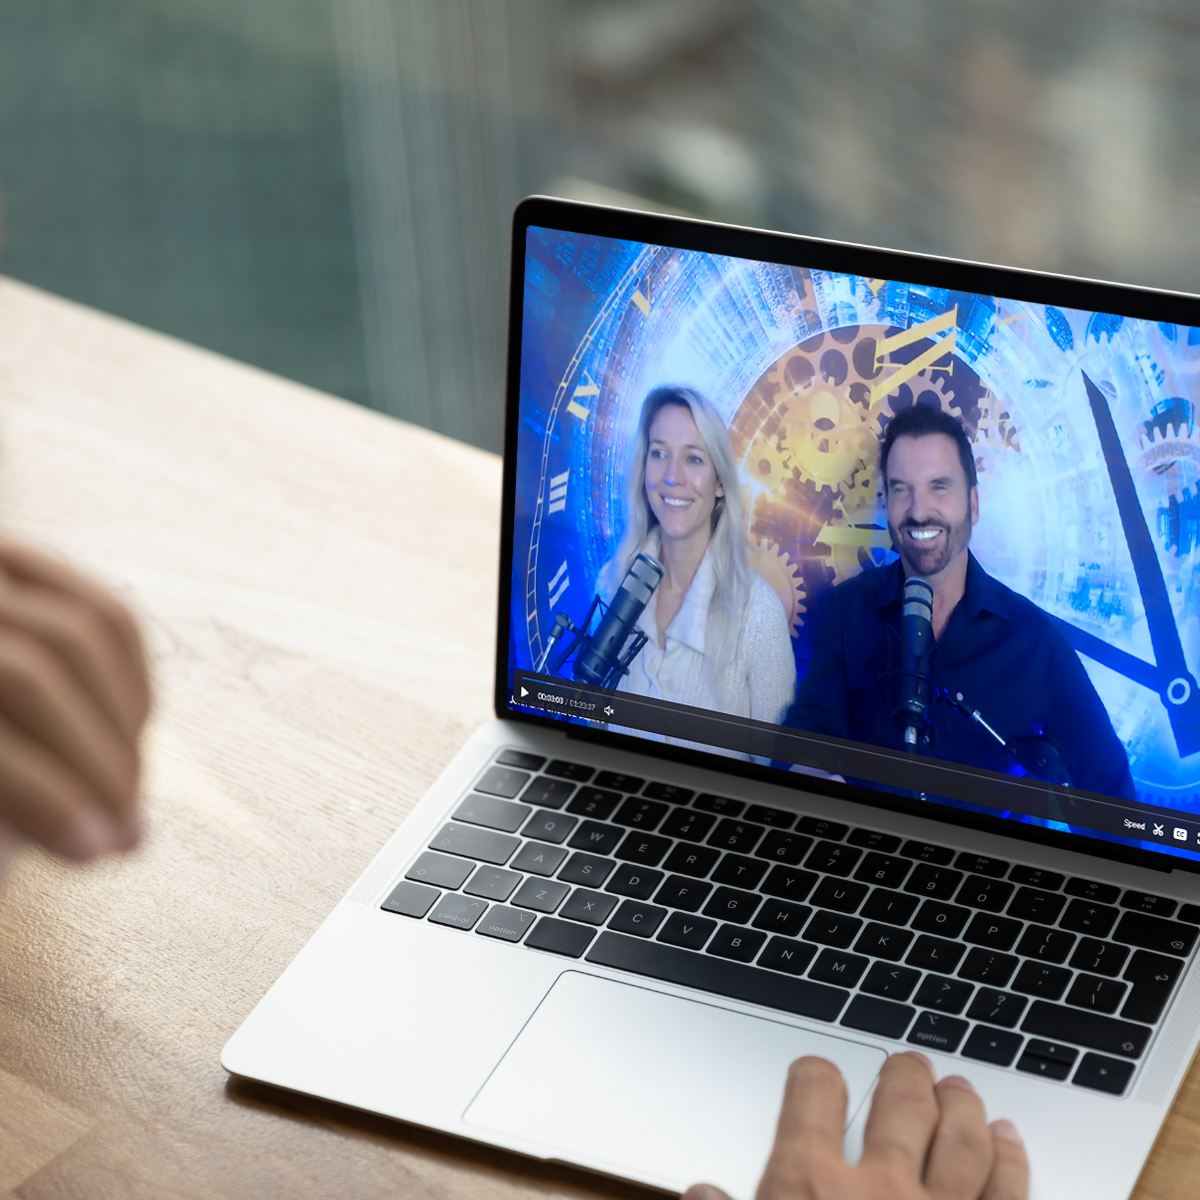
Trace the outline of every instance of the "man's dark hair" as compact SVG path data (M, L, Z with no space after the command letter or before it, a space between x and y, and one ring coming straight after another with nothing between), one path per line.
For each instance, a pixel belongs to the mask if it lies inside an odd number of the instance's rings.
M900 437L911 437L918 438L935 434L942 434L954 440L967 480L969 489L977 486L977 475L972 443L961 423L954 417L940 408L929 404L915 403L897 414L888 424L883 437L880 456L880 468L882 476L886 481L888 456L895 441Z

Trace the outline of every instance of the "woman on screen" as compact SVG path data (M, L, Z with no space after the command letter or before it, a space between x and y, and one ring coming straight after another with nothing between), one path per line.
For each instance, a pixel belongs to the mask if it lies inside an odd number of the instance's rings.
M787 619L775 591L748 565L749 543L735 462L726 428L712 403L691 388L669 386L653 389L642 406L629 480L629 522L619 549L601 575L600 590L611 598L638 553L649 553L663 565L663 577L638 622L648 641L618 686L619 690L777 724L793 700L796 672Z

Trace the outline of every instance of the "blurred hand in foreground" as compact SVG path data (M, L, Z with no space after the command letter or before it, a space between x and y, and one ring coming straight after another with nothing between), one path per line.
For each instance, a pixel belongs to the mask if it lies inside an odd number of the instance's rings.
M129 849L138 841L139 736L150 708L149 682L140 634L128 610L104 590L67 567L22 546L0 540L0 838L8 852L29 839L67 858L84 861L106 852Z
M881 1070L868 1117L861 1162L852 1168L845 1163L842 1150L847 1100L844 1082L836 1067L821 1058L808 1057L797 1060L790 1068L774 1147L757 1192L757 1200L1028 1200L1029 1170L1024 1146L1013 1124L1003 1119L988 1125L983 1104L967 1079L951 1075L936 1083L932 1066L923 1055L911 1052L891 1056ZM709 1184L696 1184L684 1194L683 1200L728 1200L724 1192Z

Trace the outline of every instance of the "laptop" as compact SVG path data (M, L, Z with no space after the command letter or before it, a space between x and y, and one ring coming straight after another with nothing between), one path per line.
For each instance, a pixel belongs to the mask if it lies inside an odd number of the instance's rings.
M1193 297L532 197L514 215L494 721L475 733L223 1049L229 1072L540 1159L563 1162L673 1193L702 1180L749 1200L768 1156L788 1063L806 1053L833 1060L848 1081L846 1155L858 1156L871 1091L886 1056L917 1047L944 1073L969 1076L993 1117L1013 1118L1029 1146L1035 1198L1113 1200L1130 1194L1200 1039L1200 695L1200 442L1200 302Z

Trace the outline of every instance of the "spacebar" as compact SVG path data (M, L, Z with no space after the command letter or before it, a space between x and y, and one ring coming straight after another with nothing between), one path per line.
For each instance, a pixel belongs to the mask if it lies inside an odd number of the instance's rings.
M603 932L586 956L586 961L751 1003L825 1021L835 1020L851 994L846 990L780 974L611 932Z

